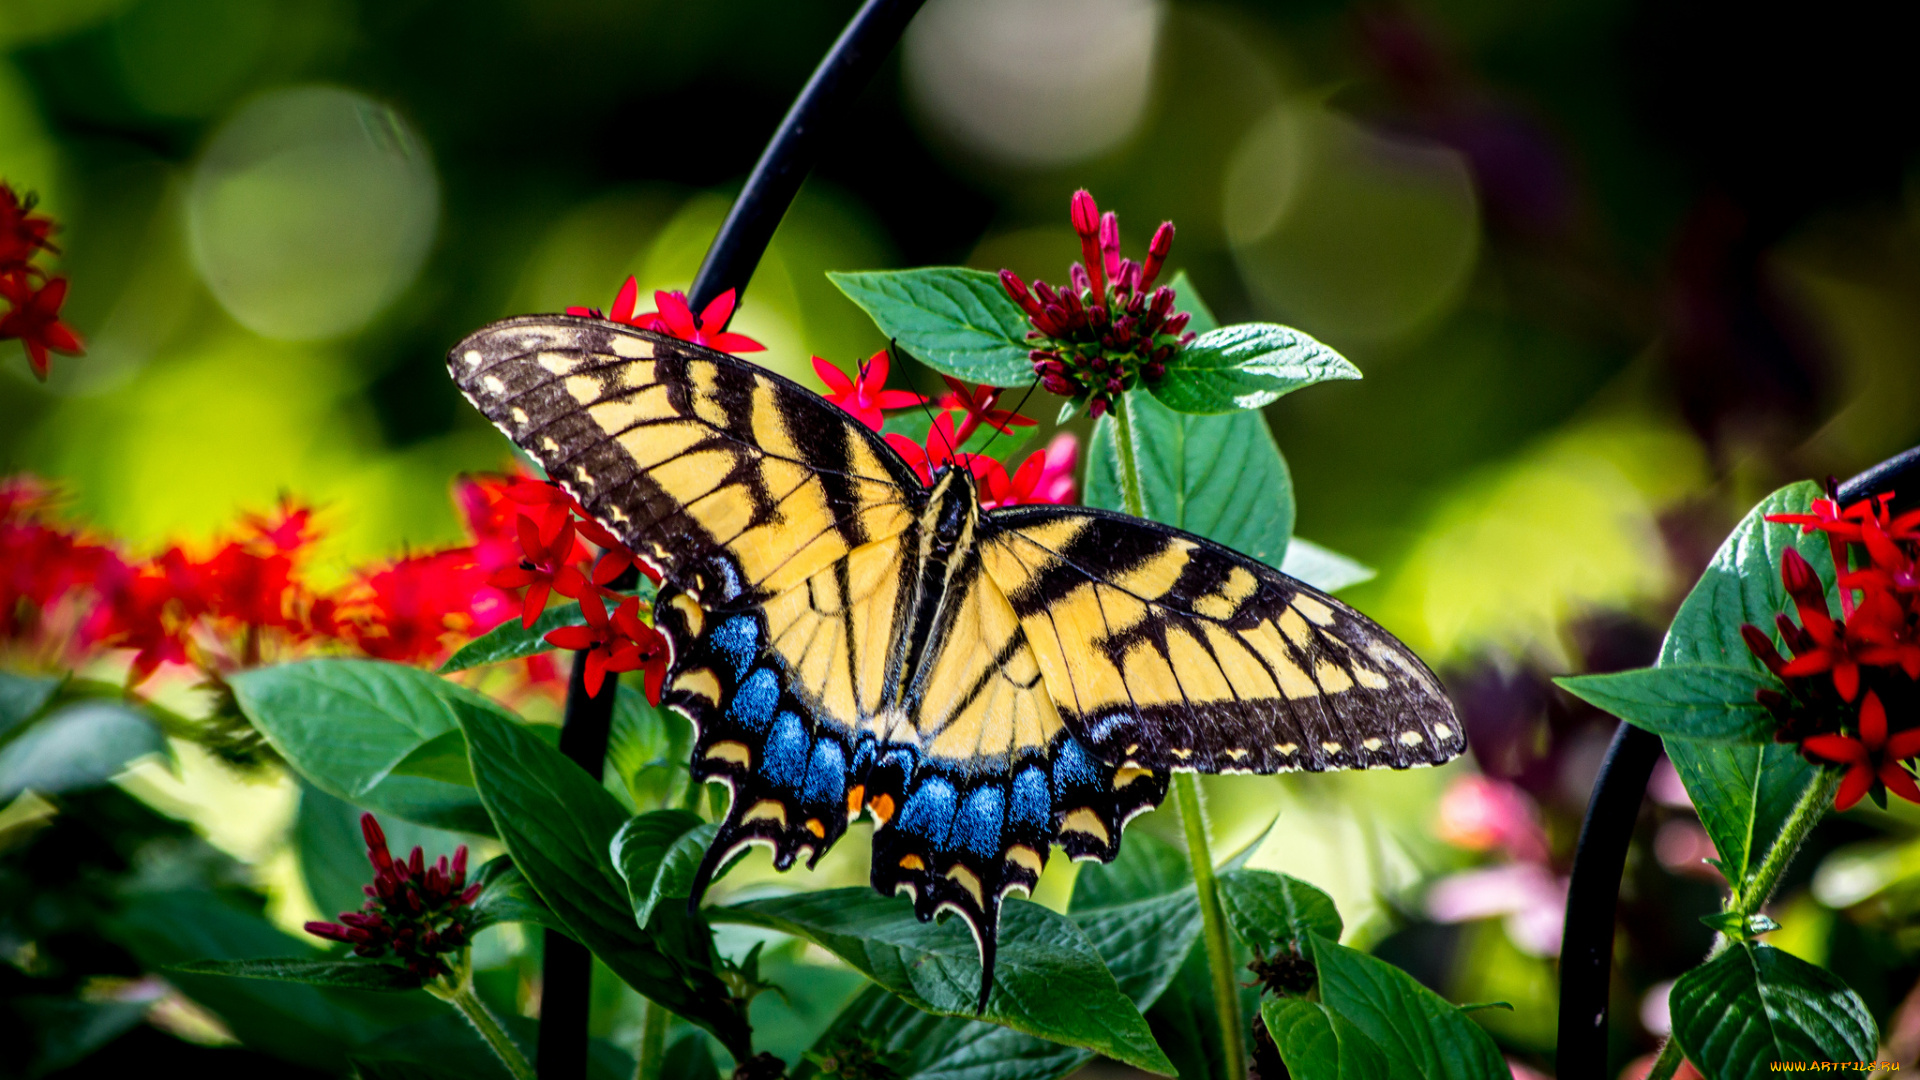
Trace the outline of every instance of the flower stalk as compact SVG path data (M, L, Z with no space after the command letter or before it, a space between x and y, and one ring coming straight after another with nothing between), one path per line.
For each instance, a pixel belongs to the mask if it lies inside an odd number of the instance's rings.
M1183 772L1172 775L1170 788L1181 815L1202 916L1203 934L1229 1080L1247 1080L1247 1060L1233 957L1218 890L1196 775ZM1128 513L1145 518L1144 500L1138 474L1130 419L1123 400L1112 411L1115 428L1115 447L1120 460L1122 495Z
M457 970L450 975L428 981L424 988L434 996L454 1006L476 1031L517 1080L535 1080L537 1074L522 1052L473 991L470 957L463 954Z

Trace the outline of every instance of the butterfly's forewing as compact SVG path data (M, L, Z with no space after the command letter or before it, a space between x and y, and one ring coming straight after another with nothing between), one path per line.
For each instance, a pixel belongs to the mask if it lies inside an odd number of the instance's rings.
M754 602L786 591L859 546L901 533L912 523L917 479L883 442L795 383L724 354L617 323L564 316L532 316L493 323L456 346L449 358L450 371L469 400L629 546L706 603Z
M982 547L986 570L1005 593L1032 643L1064 724L1110 763L1152 769L1269 773L1299 769L1404 768L1446 761L1466 748L1463 729L1439 681L1411 651L1376 624L1340 602L1218 544L1146 521L1091 509L1035 506L997 512Z

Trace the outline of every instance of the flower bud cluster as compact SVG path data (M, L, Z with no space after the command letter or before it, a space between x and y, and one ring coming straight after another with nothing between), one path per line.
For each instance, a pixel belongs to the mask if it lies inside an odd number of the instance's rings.
M368 898L361 911L340 914L341 923L307 922L304 929L317 936L352 945L355 955L375 959L389 952L423 980L453 973L443 957L458 953L471 943L472 904L482 890L481 884L466 885L467 847L460 845L450 861L444 855L433 865L426 864L422 848L416 846L407 860L396 860L389 854L385 834L372 814L363 814L361 824L375 878L364 890Z
M1007 293L1023 309L1034 329L1026 335L1037 342L1030 355L1042 386L1050 392L1085 402L1091 415L1098 417L1139 380L1158 381L1176 352L1195 337L1185 331L1190 315L1174 312L1175 293L1171 287L1153 285L1164 267L1174 233L1172 222L1163 222L1153 235L1144 264L1121 257L1117 215L1100 212L1091 194L1081 189L1071 199L1071 218L1082 245L1083 261L1069 266L1069 287L1060 289L1038 280L1031 288L1011 270L1002 270L999 277Z

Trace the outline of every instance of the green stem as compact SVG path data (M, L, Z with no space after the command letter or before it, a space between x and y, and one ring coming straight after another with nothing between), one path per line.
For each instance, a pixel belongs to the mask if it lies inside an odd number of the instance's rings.
M473 991L470 968L464 964L454 975L430 981L424 987L433 995L451 1004L460 1012L517 1080L537 1080L533 1067Z
M1208 956L1215 1006L1220 1019L1222 1043L1229 1080L1246 1080L1247 1062L1237 987L1233 979L1234 965L1223 911L1219 899L1205 822L1201 812L1197 780L1194 774L1183 772L1172 776L1173 792L1182 817L1202 915L1204 939Z
M1802 793L1759 867L1731 890L1723 910L1746 917L1757 914L1771 896L1782 874L1810 832L1826 814L1846 770L1823 767ZM1685 1056L1676 1040L1670 1036L1644 1080L1671 1080ZM1710 962L1731 947L1735 939L1723 933L1717 936L1706 958Z
M1172 778L1172 792L1182 818L1202 915L1203 931L1227 1071L1228 1080L1245 1080L1247 1073L1245 1035L1234 976L1235 966L1220 901L1196 777L1191 773L1177 773ZM1116 451L1119 459L1122 494L1127 512L1138 517L1146 517L1129 416L1124 399L1113 408Z
M662 1074L665 1039L669 1017L668 1010L649 1000L643 1000L644 1015L637 1056L635 1080L661 1080Z

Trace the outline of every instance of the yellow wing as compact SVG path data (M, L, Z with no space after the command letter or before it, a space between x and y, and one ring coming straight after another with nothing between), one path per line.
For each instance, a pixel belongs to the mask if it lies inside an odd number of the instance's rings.
M1297 769L1404 768L1447 761L1465 748L1463 728L1437 679L1414 654L1384 630L1346 605L1245 556L1198 537L1131 517L1080 508L1024 507L995 513L981 545L986 572L1006 594L1027 635L1064 724L1110 762L1125 768L1267 773Z
M912 522L921 488L911 471L874 434L818 396L769 371L714 351L616 323L568 316L531 316L492 323L456 346L448 360L454 379L471 402L640 555L707 602L765 599L785 593L858 547L901 533Z

